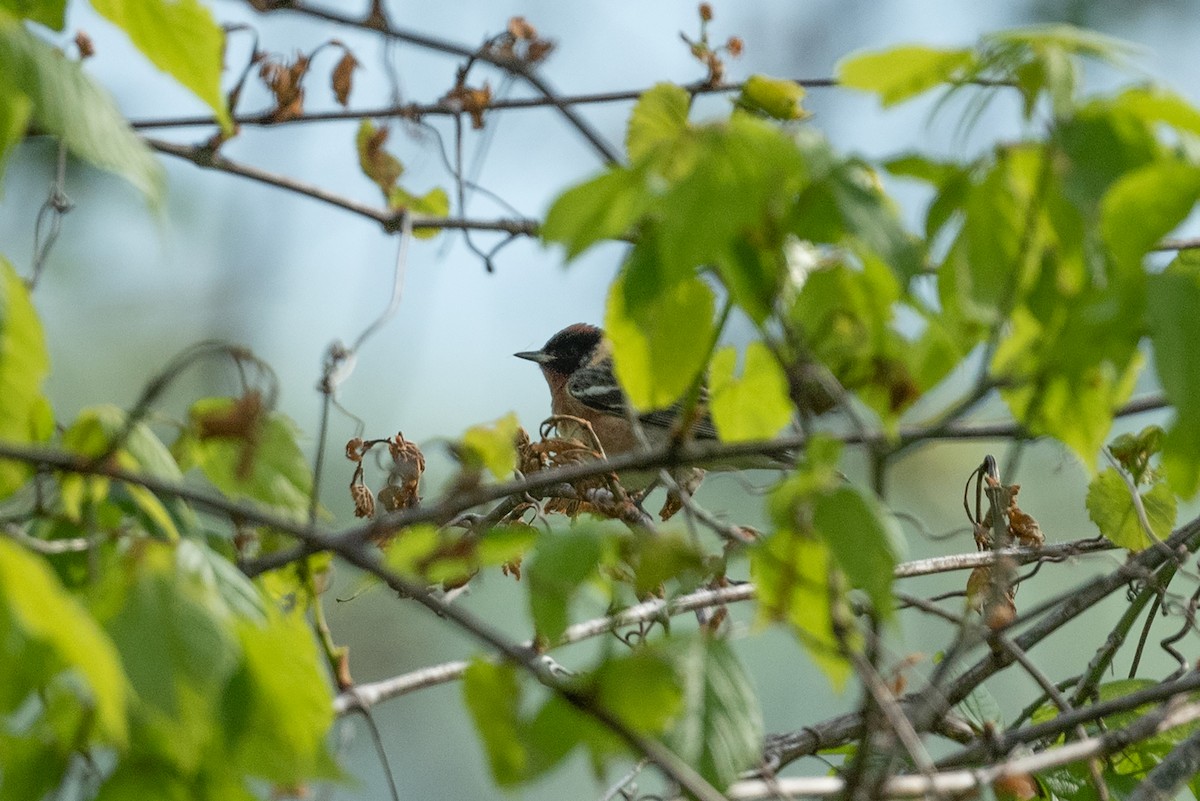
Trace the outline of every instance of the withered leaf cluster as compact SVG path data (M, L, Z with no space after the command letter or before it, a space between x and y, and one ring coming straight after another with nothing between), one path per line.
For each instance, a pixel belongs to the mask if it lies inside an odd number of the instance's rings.
M386 513L412 508L418 505L420 500L420 481L425 469L425 460L422 452L416 444L405 439L399 431L395 436L382 439L365 440L358 438L350 439L346 446L346 457L356 464L350 484L350 493L355 505L355 516L371 518L376 515L378 502ZM391 462L385 486L380 489L376 496L366 484L364 464L365 455L378 445L386 445Z

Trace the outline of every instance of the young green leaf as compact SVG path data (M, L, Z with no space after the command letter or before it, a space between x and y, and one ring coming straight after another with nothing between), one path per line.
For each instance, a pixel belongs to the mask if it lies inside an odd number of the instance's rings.
M1105 537L1116 545L1134 552L1139 551L1169 536L1176 518L1176 498L1165 483L1155 483L1145 492L1138 493L1153 535L1145 531L1133 501L1130 488L1115 469L1108 468L1098 474L1089 484L1086 502L1089 516Z
M809 114L802 108L802 101L806 93L805 88L793 80L771 78L760 74L750 76L743 84L741 92L736 102L738 107L760 112L778 120L797 120L805 118Z
M146 145L137 137L106 91L93 82L75 62L63 57L61 52L27 31L20 24L0 18L0 74L11 76L13 85L32 101L32 120L44 132L60 138L72 154L95 166L120 175L145 195L155 208L162 203L165 187L163 170Z
M838 614L848 616L850 612L832 576L833 562L828 546L817 536L780 528L751 551L751 575L758 589L758 617L760 622L785 621L792 626L799 640L836 690L841 691L851 673L850 665L835 635L832 620L835 605L839 607Z
M232 122L220 84L223 63L224 33L208 9L197 0L91 0L92 6L103 16L125 31L134 45L155 65L192 92L212 109L222 130L227 134L233 131Z
M16 710L32 694L54 684L65 670L77 673L83 683L70 685L71 691L86 694L74 702L86 706L92 713L88 731L72 733L72 737L96 738L113 745L124 744L128 735L127 708L130 698L129 687L117 648L88 612L61 585L45 561L8 540L0 538L0 662L6 665L5 680L0 683L0 712L6 715Z
M328 751L327 738L334 716L329 684L312 635L302 615L289 615L273 612L265 623L239 619L234 627L243 657L226 690L223 707L226 744L231 764L244 773L279 783L295 784L314 778L336 778L340 773Z
M635 105L630 117L626 137L626 149L630 162L635 163L661 146L668 146L687 129L687 117L691 99L686 90L679 86L668 83L659 83L643 93Z
M592 695L600 707L615 716L631 729L643 734L661 735L680 711L684 701L683 691L677 680L675 667L659 649L644 648L630 653L607 659L587 678L585 691Z
M465 432L460 442L464 457L464 462L468 464L477 464L487 469L498 479L502 480L510 477L516 466L516 435L519 424L515 414L511 412L491 425L474 426Z
M1108 190L1101 203L1101 232L1119 270L1126 272L1141 270L1143 258L1159 240L1179 225L1194 207L1200 195L1200 168L1177 158L1153 163L1123 176Z
M1176 409L1176 418L1168 431L1164 445L1163 464L1171 487L1181 496L1191 498L1200 488L1200 360L1195 357L1196 344L1200 339L1200 317L1195 312L1200 306L1200 255L1185 250L1164 272L1150 276L1148 285L1147 314L1157 374L1167 398Z
M730 442L769 439L775 436L792 419L793 409L788 393L787 379L777 361L762 342L752 342L746 347L744 368L740 379L733 376L737 356L734 348L721 348L713 357L709 373L710 409L715 424L722 440Z
M308 462L296 441L297 429L294 423L280 412L244 412L245 404L235 398L208 398L196 402L189 411L189 426L171 448L183 470L198 468L213 486L230 498L252 500L279 512L299 517L307 515L312 478Z
M7 158L15 146L23 140L32 112L32 104L28 97L10 83L0 84L0 176L2 176Z
M8 261L0 255L0 439L19 444L41 441L49 435L42 422L46 412L46 403L41 392L42 383L50 367L41 325L24 283ZM31 473L30 467L22 463L0 460L0 499L7 497L19 487Z
M205 753L219 746L221 695L239 660L239 646L219 607L212 607L200 586L174 568L173 549L164 545L149 543L106 571L93 609L121 653L123 664L136 695L135 715L142 745L186 774L195 773Z
M651 197L638 170L615 167L588 181L569 189L557 198L547 213L541 232L544 242L555 242L565 245L567 258L571 260L598 242L607 239L616 239L629 234L634 224L648 208Z
M976 65L977 57L971 49L941 49L915 45L910 45L848 57L837 64L836 71L838 80L841 85L878 94L883 105L888 106L904 101L940 85L954 82L967 76Z
M697 768L702 776L719 789L727 787L744 771L757 764L761 757L763 729L760 707L748 673L727 641L698 634L667 643L682 679L683 710L667 734L666 741L684 761Z
M20 18L30 20L46 26L56 31L61 31L65 23L65 12L66 0L0 0L0 9L5 9L12 12Z
M579 527L563 532L547 532L538 539L533 560L528 569L531 613L538 635L551 643L555 643L565 630L569 622L568 612L570 603L582 584L595 574L604 551L601 529L587 527Z
M613 347L615 373L635 408L646 411L664 408L678 400L693 383L704 366L713 332L715 299L712 290L697 277L677 282L654 297L638 297L633 304L627 296L626 283L630 274L625 270L610 287L605 319L605 329Z
M530 757L522 740L519 709L522 694L515 667L507 664L498 665L475 658L468 667L463 677L463 696L487 755L493 776L499 785L506 787L519 783L526 779Z
M902 536L893 520L884 514L876 500L849 486L842 486L816 498L813 511L813 524L853 586L864 590L881 616L890 618L893 608L891 589L894 569L904 553Z

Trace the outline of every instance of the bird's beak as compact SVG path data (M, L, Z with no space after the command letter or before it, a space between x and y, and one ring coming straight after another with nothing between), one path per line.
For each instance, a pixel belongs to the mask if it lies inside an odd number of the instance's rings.
M552 360L552 357L543 351L526 351L513 354L515 357L535 362L540 364L544 364Z

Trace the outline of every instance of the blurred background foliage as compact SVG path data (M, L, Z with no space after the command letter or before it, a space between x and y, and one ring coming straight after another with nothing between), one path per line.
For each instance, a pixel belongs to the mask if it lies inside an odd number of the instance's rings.
M216 338L244 343L275 369L282 389L278 404L306 433L317 430L319 365L331 341L351 342L389 302L397 242L373 223L278 190L164 158L170 192L161 214L149 213L142 198L117 178L71 163L66 188L74 203L34 298L47 332L52 368L47 389L61 420L96 402L131 407L151 374L197 340ZM367 342L337 399L379 437L401 430L429 455L431 486L449 476L449 461L437 443L512 410L531 431L548 411L544 384L528 365L511 358L572 321L598 322L624 247L609 243L593 249L564 271L561 251L521 238L499 251L491 275L457 233L412 244L399 314ZM756 72L799 78L827 77L848 52L906 42L951 46L971 44L984 32L1036 22L1072 21L1136 43L1136 66L1193 102L1200 100L1198 3L1175 0L1149 2L858 2L716 3L715 36L740 36L745 53L726 67L732 81ZM571 4L530 0L517 7L465 0L419 7L390 3L391 16L405 26L473 46L521 13L557 46L542 72L562 94L645 88L658 81L692 82L704 76L677 34L695 30L694 2ZM556 194L598 170L598 158L551 109L491 113L483 130L462 135L472 179L504 201L477 192L469 201L469 216L543 216ZM383 704L376 711L392 768L414 798L490 797L496 793L457 685L446 685ZM841 151L882 158L918 145L929 155L968 156L1019 132L1016 97L999 97L970 130L956 128L954 110L934 115L932 98L885 112L871 95L828 89L811 91L805 103L814 123ZM372 35L283 14L257 15L241 2L213 2L218 21L252 26L262 50L287 56L336 36L359 58L353 104L373 108L392 100L432 102L452 86L457 60L406 45L382 46ZM330 627L350 651L355 680L368 681L477 652L475 644L421 610L394 602L377 588L353 599L356 578L343 568L327 597ZM911 558L973 550L959 500L962 482L988 449L986 442L921 448L904 457L892 472L887 502L922 521L906 530ZM224 154L374 203L379 192L357 167L355 120L273 128L248 127L224 146ZM122 111L135 121L204 113L201 104L143 62L122 34L82 4L71 4L62 41L85 29L96 45L86 69L113 92ZM845 707L789 634L775 628L740 650L760 693L767 732L822 718ZM1026 451L1012 480L1025 485L1021 505L1037 517L1050 542L1094 533L1085 511L1086 472L1062 446L1036 443ZM22 271L32 260L34 220L54 169L54 145L34 139L21 145L8 166L0 209L0 243ZM405 183L419 191L451 184L438 149L453 146L453 124L433 117L427 125L395 124L388 146L405 163ZM358 720L350 717L337 728L345 768L357 781L330 791L336 800L384 796L384 774ZM702 490L701 501L739 524L761 523L761 500L752 490L770 479L715 477ZM488 574L462 602L475 609L511 609L493 618L514 638L530 634L520 590L510 579ZM193 398L235 392L234 377L221 367L191 373L169 392L162 417L181 419ZM598 793L583 757L519 793L530 800ZM335 455L326 465L323 501L339 521L352 518L346 485L353 467ZM586 106L582 111L612 143L621 142L630 103ZM919 227L926 195L911 182L888 182L910 226ZM1068 627L1042 655L1052 676L1079 662ZM1002 706L1031 694L1029 679L1010 672L989 683ZM913 652L932 651L950 629L903 628L904 646ZM917 579L905 589L924 596L962 583L955 577ZM698 99L693 120L727 112L727 97ZM336 108L331 92L314 80L306 109ZM492 73L494 96L527 97L528 89ZM355 421L335 415L329 440L336 444L353 436ZM1060 588L1031 581L1021 589L1022 606ZM242 107L266 108L270 97L251 83ZM844 467L856 480L865 478L865 466L851 447ZM1103 87L1115 78L1103 67L1090 67L1089 86ZM251 45L247 34L233 34L229 50L243 58ZM209 136L211 127L172 133L192 143ZM600 645L592 643L562 657L567 664ZM735 343L750 333L735 323L727 334ZM1134 430L1154 419L1146 416L1117 424ZM1115 564L1116 555L1091 563L1097 571ZM750 624L746 610L733 610L741 625ZM997 404L979 416L1003 416Z

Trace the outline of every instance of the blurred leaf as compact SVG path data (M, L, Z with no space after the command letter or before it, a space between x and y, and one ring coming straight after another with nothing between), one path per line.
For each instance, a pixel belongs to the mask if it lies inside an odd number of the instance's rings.
M806 93L805 88L793 80L772 78L761 74L753 74L743 83L741 91L736 103L739 107L761 112L775 119L783 121L804 119L809 114L802 108L802 101Z
M576 527L567 531L543 533L538 539L533 559L528 569L531 612L538 636L550 643L556 643L569 624L568 610L570 603L581 585L595 573L604 551L601 539L601 530L593 527Z
M1136 552L1152 545L1153 541L1143 528L1133 503L1130 488L1115 469L1109 468L1100 472L1089 484L1086 502L1089 516L1108 540L1120 547ZM1147 492L1139 493L1147 519L1156 537L1161 540L1169 537L1176 518L1176 498L1165 483L1155 483Z
M1177 227L1191 211L1200 196L1200 168L1177 159L1153 163L1125 175L1116 181L1104 196L1101 206L1101 231L1118 268L1125 271L1141 270L1143 258L1161 238Z
M967 76L976 63L976 54L971 49L940 49L916 45L909 45L847 57L837 64L836 73L839 84L847 87L876 93L885 107L901 102L942 84L955 82Z
M416 215L422 215L427 217L444 218L449 214L450 206L449 198L445 190L437 186L424 195L416 195L411 193L399 186L394 186L387 195L389 209L406 209ZM413 231L413 237L425 239L436 237L441 231L437 228L421 228Z
M662 587L667 581L676 580L685 591L692 589L711 572L706 562L706 553L688 538L679 533L671 532L660 532L650 533L635 529L630 536L622 539L624 559L633 571L633 589L639 599L652 594L661 594Z
M75 705L90 710L96 736L109 744L120 745L127 739L126 707L129 700L129 688L116 647L87 611L63 589L43 559L28 553L7 539L0 538L0 663L6 665L5 680L0 683L0 712L10 714L33 692L44 689L67 670L82 678L82 686L75 685L84 695Z
M465 455L464 464L471 465L479 465L487 469L498 479L503 480L511 477L517 463L515 439L519 423L515 414L511 412L492 424L474 426L465 432L460 442L461 448Z
M1200 317L1195 313L1200 306L1200 255L1192 251L1182 251L1163 273L1149 276L1147 315L1157 375L1167 398L1175 408L1176 416L1167 434L1163 450L1163 464L1170 485L1181 497L1190 498L1200 489L1200 359L1196 359L1196 343L1200 341Z
M864 589L879 614L885 618L891 617L893 610L891 588L895 565L904 557L903 538L893 520L885 515L874 498L870 498L851 486L841 486L817 498L813 510L813 524L853 586Z
M677 668L682 678L683 702L682 714L667 732L666 743L688 764L696 768L703 777L719 789L727 787L744 771L760 763L763 729L760 707L750 676L727 641L698 633L687 638L668 642L667 647L674 654Z
M232 133L233 125L220 84L224 52L224 33L208 9L196 0L91 0L92 6L101 14L126 32L135 46L155 65L191 91L212 109L222 130L227 134Z
M202 588L174 569L172 548L149 542L106 571L95 607L97 616L120 652L125 671L136 694L135 710L139 739L185 774L194 773L207 752L219 743L220 731L218 724L222 691L237 664L239 656L236 639L205 599Z
M979 684L955 707L966 719L974 731L981 734L987 731L1003 726L1004 719L1002 711L997 701L984 684Z
M687 117L691 99L686 89L670 83L659 83L642 93L630 116L626 137L626 149L630 162L637 162L660 146L669 146L687 127Z
M402 576L409 577L423 577L422 566L436 551L441 541L440 531L435 525L422 523L403 529L384 547L384 567Z
M642 412L668 407L682 396L703 369L713 334L714 295L711 289L698 278L685 279L669 287L656 297L639 299L634 307L626 296L625 285L629 273L624 271L610 287L605 319L606 333L613 346L615 373L632 404Z
M1150 86L1127 88L1114 99L1114 104L1118 107L1130 111L1148 123L1164 123L1182 132L1200 134L1200 110L1184 98L1162 87Z
M657 649L643 648L630 653L607 659L588 677L585 691L590 694L601 708L612 714L633 731L647 735L661 735L680 711L684 701L683 692L677 681L675 668L667 657Z
M651 200L638 170L612 168L593 179L567 190L556 199L547 214L540 233L544 241L562 243L566 248L567 259L571 260L596 243L605 239L618 239L630 233L635 223L647 209Z
M32 111L32 104L29 98L9 83L0 84L0 176L2 176L7 159L14 147L24 139Z
M733 376L737 354L733 348L723 348L717 351L712 360L709 373L710 407L714 422L723 441L733 442L770 439L779 433L792 419L793 409L788 393L787 379L774 356L761 341L748 343L745 353L745 363L740 379Z
M782 245L781 217L795 201L795 194L807 175L803 158L794 140L774 124L742 114L723 124L696 129L686 144L663 154L670 162L659 167L670 187L654 203L655 232L653 256L647 255L648 260L658 263L666 285L694 274L695 269L719 261L739 242L748 240L761 250L775 250ZM688 157L681 166L681 152ZM647 247L643 241L636 248Z
M365 176L378 186L387 199L405 169L400 161L387 151L384 147L390 132L388 128L377 128L371 120L365 118L360 121L355 140L360 167Z
M232 398L207 398L195 402L189 411L189 425L172 447L181 469L198 468L213 486L229 498L252 500L274 511L299 518L308 516L312 478L308 462L296 441L297 429L290 419L278 412L258 412L244 416L239 413L240 400Z
M1144 482L1150 482L1156 478L1155 472L1150 467L1150 461L1152 457L1161 452L1165 433L1161 426L1149 425L1136 434L1129 432L1123 433L1110 442L1108 448L1112 455L1131 476L1135 484L1139 485Z
M122 176L146 196L154 207L160 206L164 197L165 186L163 170L148 148L133 131L108 94L83 72L78 63L65 58L61 52L27 31L20 25L0 17L0 74L12 77L14 86L32 101L34 123L44 132L60 138L72 154L95 166Z
M842 690L851 672L850 663L843 654L834 632L831 617L835 603L842 607L839 614L849 617L850 612L831 578L832 561L828 546L815 536L780 528L751 550L751 576L758 589L758 617L760 621L786 621L792 626L798 638L816 664L826 675L837 692Z
M327 749L327 736L333 721L332 699L321 658L303 617L273 613L265 624L241 619L234 625L243 657L229 684L224 701L224 724L227 750L238 770L276 783L295 784L314 778L334 778L340 774Z
M64 28L66 0L0 0L0 9L7 9L20 18L32 20L56 31L60 31Z
M50 367L41 325L24 283L8 261L0 255L0 438L15 444L26 444L45 439L49 432L41 432L40 418L44 412L45 403L41 391L42 383ZM0 500L13 493L31 473L31 468L26 464L5 460L0 462Z
M498 665L475 658L468 667L463 677L463 696L489 760L493 777L501 787L510 787L525 780L529 762L529 755L520 735L519 706L522 694L513 664Z

